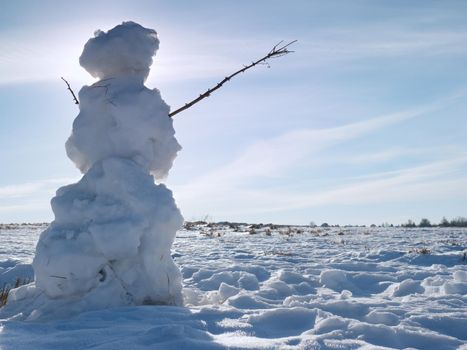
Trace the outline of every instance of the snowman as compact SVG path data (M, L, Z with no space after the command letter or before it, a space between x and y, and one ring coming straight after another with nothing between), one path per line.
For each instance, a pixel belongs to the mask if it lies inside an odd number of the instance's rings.
M181 148L176 139L169 108L156 89L148 89L144 84L159 44L156 32L133 22L125 22L106 32L97 31L94 38L87 41L79 62L91 75L99 80L91 86L85 86L79 91L80 111L73 124L72 134L66 143L66 153L84 175L79 182L58 189L51 203L55 219L39 238L33 263L36 284L12 291L11 300L18 302L35 297L31 312L37 317L51 310L50 303L58 302L80 311L118 306L152 304L182 305L181 273L172 259L170 250L177 230L182 227L183 219L168 188L155 182L167 176L177 153Z

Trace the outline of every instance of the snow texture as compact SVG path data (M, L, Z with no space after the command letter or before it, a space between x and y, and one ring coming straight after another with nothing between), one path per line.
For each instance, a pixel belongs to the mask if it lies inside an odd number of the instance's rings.
M22 322L8 317L17 313L10 304L0 310L0 348L5 349L137 349L407 349L440 350L467 349L467 264L464 256L467 246L467 229L338 228L272 227L255 228L256 235L249 235L250 225L199 225L179 232L174 243L173 257L182 270L184 306L132 306L78 313L60 305L53 316L63 318L46 322ZM33 255L33 250L20 252L25 258L13 261L15 254L8 247L3 254L0 249L0 283L12 280L15 269L22 274ZM0 236L15 245L15 241L30 242L24 228L13 231L0 231ZM13 298L28 292L29 285L15 291ZM421 248L430 248L430 254L421 254ZM37 238L40 228L28 234Z
M152 58L159 47L159 42L156 31L151 29L145 28L134 22L124 22L106 33L100 30L95 31L95 37L89 40L86 44L80 59L80 65L86 69L92 76L101 79L114 78L118 76L123 76L134 75L144 79L148 76L150 67L152 64Z
M99 31L85 46L79 63L93 75L101 79L91 86L84 86L79 93L80 112L73 124L72 133L66 144L67 155L85 175L78 183L59 188L51 203L56 218L40 236L33 263L36 284L13 291L9 302L24 306L21 316L30 319L48 318L66 308L81 311L128 305L157 304L179 305L183 303L181 291L181 274L169 254L177 230L182 226L183 220L170 191L162 184L155 185L155 178L160 179L166 176L180 147L176 140L168 105L162 99L158 91L145 88L144 83L159 43L155 31L131 22L124 22L106 33Z

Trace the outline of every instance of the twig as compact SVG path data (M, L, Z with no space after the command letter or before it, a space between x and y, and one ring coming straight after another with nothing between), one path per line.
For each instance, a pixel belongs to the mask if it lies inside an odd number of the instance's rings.
M62 77L60 78L66 83L67 87L67 88L70 92L72 95L74 101L76 105L79 105L79 102L75 94L71 88L70 85L67 80Z
M109 82L108 84L100 85L96 85L94 84L90 87L93 88L104 88L105 90L105 96L109 95L108 94L109 85L110 86L111 84ZM116 106L116 104L111 100L113 99L108 98L106 101L114 106ZM102 82L113 79L114 78L107 78L109 79L104 79L99 82Z
M66 277L54 275L50 275L50 277L62 279L68 279Z
M270 58L275 58L283 56L295 51L288 50L288 47L298 41L295 40L281 46L283 40L277 44L270 50L268 54L237 71L229 76L226 77L216 85L203 93L193 100L187 103L183 106L168 114L170 118L181 112L189 108L195 104L199 102L205 98L209 97L211 93L215 91L221 87L227 82L238 74L242 73L258 64L265 64L269 66L266 60Z

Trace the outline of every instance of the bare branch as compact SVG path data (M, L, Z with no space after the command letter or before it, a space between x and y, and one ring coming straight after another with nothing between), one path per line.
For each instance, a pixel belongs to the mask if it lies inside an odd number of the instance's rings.
M76 105L79 105L79 102L74 92L71 88L70 85L67 80L62 77L60 78L66 83L67 87L67 88L70 92L72 95L74 101Z
M248 65L244 65L243 68L226 77L216 85L198 96L198 97L187 103L183 106L168 114L170 118L181 112L189 108L195 104L208 97L215 91L224 85L224 84L237 75L244 72L249 69L259 64L265 64L269 67L267 60L271 58L277 58L288 54L294 52L289 50L288 47L298 41L295 40L283 45L282 46L283 41L281 41L274 46L265 56L255 61Z

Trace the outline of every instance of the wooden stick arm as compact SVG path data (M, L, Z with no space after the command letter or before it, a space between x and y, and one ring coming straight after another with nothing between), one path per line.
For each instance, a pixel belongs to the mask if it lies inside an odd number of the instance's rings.
M66 83L67 87L67 88L70 92L72 95L73 99L75 103L75 104L79 105L79 102L73 90L72 90L70 85L67 80L62 77L60 78Z
M283 41L282 41L277 44L270 50L268 54L237 71L226 77L216 85L198 96L198 97L187 103L183 106L179 108L174 111L169 113L169 117L172 117L181 112L189 108L195 104L208 97L215 91L220 88L227 82L237 75L244 72L249 69L261 63L266 62L267 59L280 57L293 52L293 51L288 50L288 47L298 41L295 40L284 45L280 46Z

